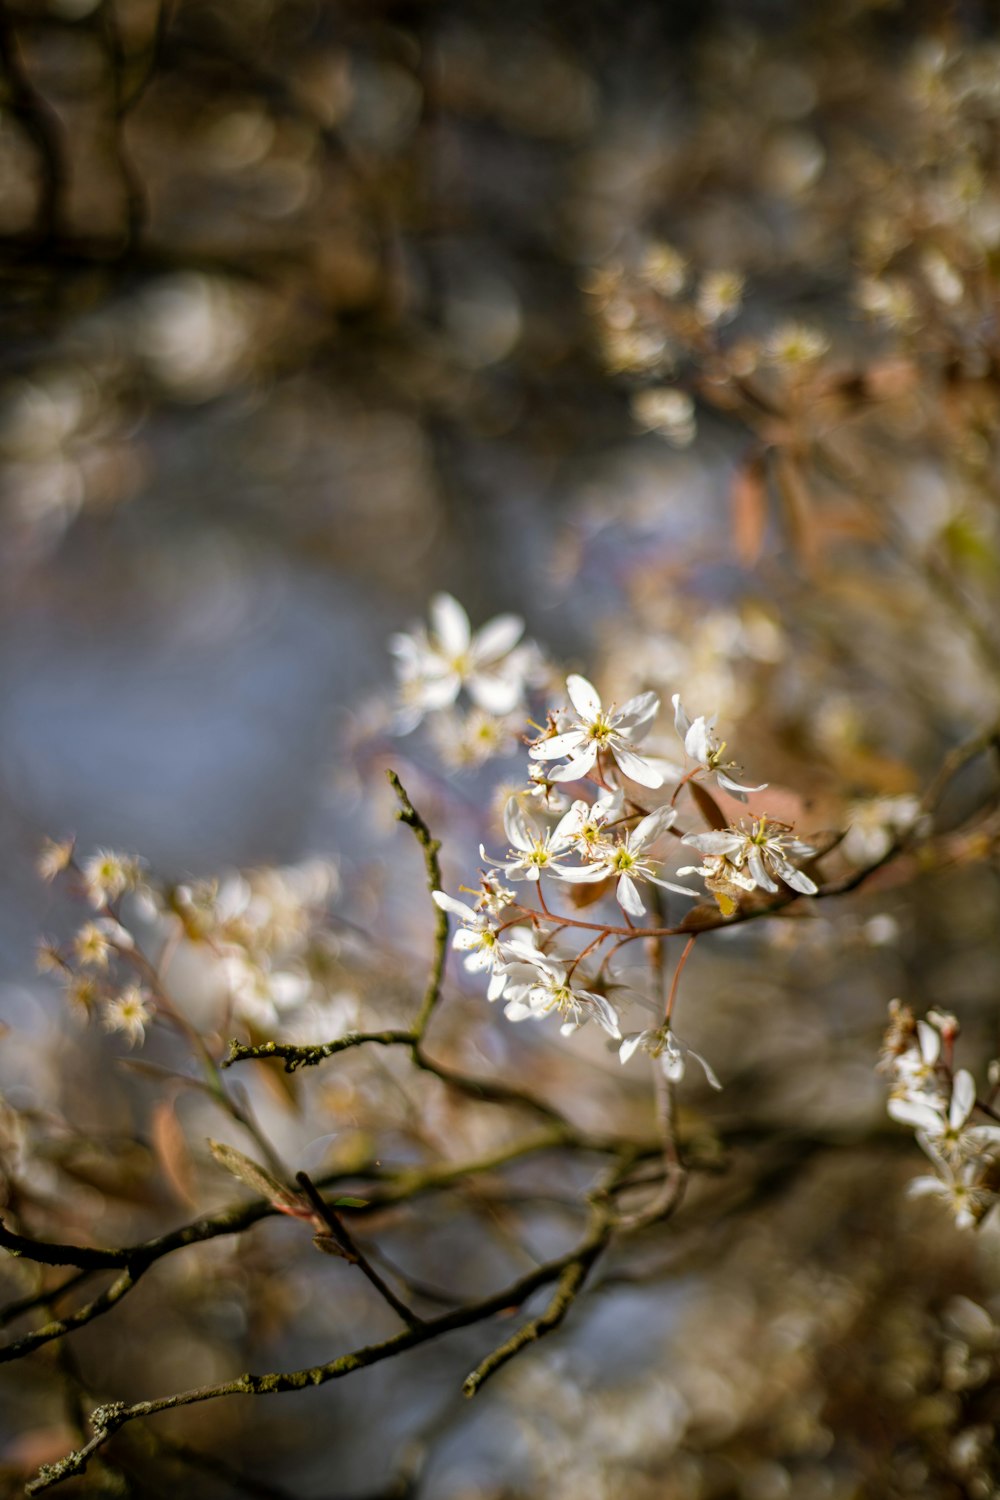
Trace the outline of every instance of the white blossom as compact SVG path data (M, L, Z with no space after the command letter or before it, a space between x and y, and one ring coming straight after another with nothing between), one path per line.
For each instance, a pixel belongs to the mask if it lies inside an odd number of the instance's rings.
M716 777L719 786L740 801L746 802L748 793L764 791L768 784L749 786L736 781L729 773L740 769L736 762L723 760L726 743L718 739L714 732L716 717L707 718L701 715L692 721L684 708L678 693L672 696L675 728L684 745L686 755Z
M568 967L556 958L518 945L514 961L508 965L505 1014L509 1020L540 1019L556 1011L562 1019L561 1029L562 1035L570 1035L589 1020L594 1020L616 1040L621 1037L617 1012L604 996L576 985Z
M536 741L529 753L534 760L549 761L569 757L566 763L548 772L551 781L573 781L587 777L596 766L600 752L609 752L625 775L642 785L655 788L662 785L662 776L647 760L636 753L635 747L647 734L659 707L659 701L654 692L645 692L630 699L617 711L612 704L606 711L595 688L583 677L573 674L567 678L567 691L577 716L565 730Z
M589 848L588 857L591 862L580 868L565 869L561 873L564 880L574 883L594 882L617 876L616 897L623 910L633 917L642 917L646 911L638 887L638 882L649 881L664 889L693 897L697 895L685 887L663 879L657 873L661 862L651 858L648 851L658 838L673 825L677 816L676 809L665 805L641 819L634 829L615 841L600 839Z
M507 859L492 859L481 846L480 853L486 863L502 869L508 879L537 881L542 872L565 877L565 868L560 862L573 848L573 838L569 824L572 813L567 813L553 829L548 828L530 812L523 809L515 797L508 799L504 812L504 826L510 846Z
M130 1046L143 1042L145 1029L152 1017L149 994L137 984L128 986L116 996L106 1000L103 1005L102 1019L106 1030L113 1032L123 1032Z
M460 924L452 940L452 947L464 954L463 965L467 971L474 973L489 971L490 975L487 997L492 1002L503 993L507 978L505 967L506 955L499 939L495 925L489 914L477 910L439 890L434 890L431 897L440 909L458 918Z
M397 730L404 733L413 730L427 712L450 707L464 688L475 705L488 714L501 717L513 711L523 699L526 677L535 665L533 652L514 650L524 631L524 620L513 614L499 615L473 634L466 611L450 594L440 593L430 603L431 628L417 627L410 633L400 632L391 637L389 647L396 660L402 706L397 719Z
M741 827L684 836L682 842L712 856L723 856L736 871L746 871L753 879L755 886L771 892L779 891L775 876L799 894L816 894L818 888L811 878L791 864L788 856L809 857L816 852L812 846L788 836L792 830L786 825L763 816L753 820L750 828Z
M680 1040L668 1025L655 1029L650 1029L628 1034L623 1038L619 1051L620 1062L624 1064L639 1050L645 1051L650 1057L659 1062L665 1076L672 1082L678 1082L684 1077L688 1059L692 1059L700 1065L711 1087L719 1091L723 1087L707 1060Z

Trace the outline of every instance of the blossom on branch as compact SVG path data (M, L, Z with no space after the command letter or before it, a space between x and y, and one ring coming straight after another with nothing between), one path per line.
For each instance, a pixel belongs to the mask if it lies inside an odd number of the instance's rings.
M719 786L740 801L746 802L748 793L764 791L768 784L748 786L734 780L729 773L740 769L737 762L723 760L727 743L718 739L714 732L715 718L698 717L692 721L683 706L679 694L674 694L672 698L675 713L674 720L676 730L684 745L686 755L716 777Z
M661 862L651 858L648 852L657 839L673 825L677 816L676 809L665 805L646 816L624 837L614 840L599 837L587 848L587 857L591 862L581 868L562 869L561 878L571 883L586 883L600 881L617 876L616 897L623 910L633 917L642 917L646 912L637 883L648 881L666 890L693 897L697 894L685 887L663 879L657 873Z
M732 884L745 889L745 882L735 877L744 872L751 878L755 887L774 893L779 891L778 878L799 894L814 895L818 889L814 881L790 862L789 855L804 859L817 853L812 846L790 836L791 827L763 816L753 820L749 829L743 826L698 834L684 835L682 842L695 848L704 854L724 857L735 873ZM714 879L719 880L719 873L716 869Z
M605 996L575 985L573 969L552 956L518 943L513 963L508 965L505 1014L509 1020L541 1019L555 1011L562 1019L561 1034L570 1035L589 1020L594 1020L615 1039L621 1039L618 1014Z
M670 1082L679 1082L684 1078L689 1057L697 1062L703 1070L710 1087L721 1091L722 1085L707 1060L693 1049L680 1041L670 1027L665 1025L657 1029L650 1029L628 1034L622 1040L618 1057L623 1065L627 1063L637 1050L642 1050L659 1063L664 1074Z
M577 718L570 719L569 728L537 740L530 750L531 759L548 761L569 757L565 764L552 770L548 778L553 781L575 781L588 776L594 769L602 752L609 752L623 773L637 783L652 788L661 786L664 778L648 759L637 754L635 747L647 734L659 708L659 700L654 692L648 691L631 698L617 711L612 704L607 710L593 685L583 677L572 673L567 679L567 691Z

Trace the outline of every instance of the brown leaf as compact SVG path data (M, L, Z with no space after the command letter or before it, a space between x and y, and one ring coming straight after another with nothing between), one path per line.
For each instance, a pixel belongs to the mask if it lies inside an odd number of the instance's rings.
M693 799L701 815L713 830L723 830L729 826L729 821L714 798L701 783L693 779L688 785Z
M710 928L718 927L720 913L718 907L701 904L689 910L681 922L677 924L678 930L686 932L695 932Z
M158 1101L153 1109L151 1123L151 1139L154 1151L166 1178L176 1197L186 1206L193 1209L197 1206L194 1190L193 1164L187 1142L178 1118L175 1098L169 1097Z
M740 465L734 476L730 495L732 526L736 556L744 568L752 568L760 558L767 521L767 489L765 459L762 453L756 452Z
M775 473L783 507L790 542L797 559L807 571L812 572L818 559L818 534L812 500L804 482L800 467L787 451L778 451L775 460Z
M569 891L570 903L576 910L581 910L591 907L609 893L613 882L611 876L608 879L592 883L569 884Z

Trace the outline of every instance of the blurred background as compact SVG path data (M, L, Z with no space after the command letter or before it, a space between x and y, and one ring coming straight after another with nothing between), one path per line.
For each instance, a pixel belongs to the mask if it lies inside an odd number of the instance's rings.
M1 1154L27 1233L126 1244L231 1200L202 1146L218 1129L200 1098L158 1114L156 1081L122 1065L122 1039L80 1025L35 959L39 935L69 933L75 907L34 872L44 835L135 852L167 883L252 871L268 910L318 902L301 871L323 870L325 980L269 1033L309 1040L410 1015L432 934L417 853L395 826L383 769L394 765L444 846L448 889L473 877L480 838L498 853L501 789L521 776L516 748L490 762L422 729L395 736L389 635L423 617L435 590L455 593L476 625L515 610L554 667L584 670L617 701L647 686L719 718L753 781L770 780L803 835L843 833L832 873L878 858L951 747L996 717L1000 700L998 457L1000 213L1000 45L992 6L840 0L832 4L373 0L0 0L0 832ZM935 1206L903 1197L922 1160L910 1134L888 1123L875 1062L889 999L958 1013L968 1067L998 1052L997 778L979 761L949 787L932 850L839 901L705 940L686 974L682 1034L707 1054L727 1087L717 1098L686 1084L685 1127L718 1164L682 1218L607 1269L559 1336L516 1362L470 1405L460 1379L496 1338L482 1328L306 1396L209 1406L163 1426L197 1456L134 1448L65 1493L189 1494L452 1500L580 1496L691 1500L999 1495L997 1234L961 1234ZM258 1368L287 1368L387 1334L386 1314L281 1221L174 1258L125 1307L71 1339L77 1397L134 1399ZM240 1076L278 1148L311 1168L378 1154L398 1163L487 1152L511 1126L369 1056L338 1059L287 1085L259 1065ZM549 1161L379 1226L380 1244L427 1284L486 1289L561 1246L588 1172ZM455 970L439 1035L479 1070L526 1077L591 1128L648 1129L650 1100L599 1040L510 1027ZM0 1468L13 1496L32 1467L74 1443L60 1357L49 1348L0 1371ZM210 1030L211 989L193 952L176 981ZM6 1302L37 1291L31 1269L3 1264ZM153 1037L145 1052L173 1066L172 1039ZM195 1459L226 1454L243 1478ZM665 713L659 749L679 757Z

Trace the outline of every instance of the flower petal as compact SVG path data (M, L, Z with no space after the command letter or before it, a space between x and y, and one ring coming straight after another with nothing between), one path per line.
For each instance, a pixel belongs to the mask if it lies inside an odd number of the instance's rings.
M631 751L625 748L620 741L611 743L612 753L620 769L631 779L641 785L651 788L659 788L663 783L663 778L652 766Z
M779 888L766 869L760 847L752 844L747 850L747 861L757 886L770 892L776 893Z
M627 873L622 873L619 879L616 890L616 898L623 910L633 917L642 917L645 913L645 909L635 883Z
M479 671L475 671L467 680L466 687L470 697L477 706L487 712L499 716L503 716L511 712L516 707L522 696L521 684L517 677Z
M600 716L602 706L601 700L595 688L588 680L577 674L570 674L567 679L567 690L572 704L582 720L589 722Z
M430 607L430 616L434 632L445 651L451 656L459 656L466 652L469 646L471 636L470 623L465 610L454 597L446 593L439 593L432 599Z
M968 1070L962 1069L955 1073L949 1112L949 1123L952 1130L960 1130L967 1122L975 1105L976 1097L976 1087L974 1077Z
M630 850L638 853L651 844L674 824L678 815L676 808L665 804L643 818L628 837L627 843Z
M439 890L433 890L432 899L439 908L457 917L464 923L473 922L480 926L482 922L481 915L464 903Z
M523 618L513 614L503 614L486 623L472 638L470 653L475 663L483 664L495 661L509 652L521 637L525 628Z
M673 694L671 699L674 709L674 721L675 729L682 741L684 740L691 723L682 703L679 694Z
M740 849L743 841L739 834L727 831L718 831L684 835L681 842L696 848L704 853L723 855L734 853Z
M586 734L580 728L543 739L531 747L529 754L531 759L547 761L570 755L587 740Z
M598 750L595 741L587 741L579 752L564 765L556 768L549 772L549 779L554 782L570 782L582 779L593 769L597 759Z

